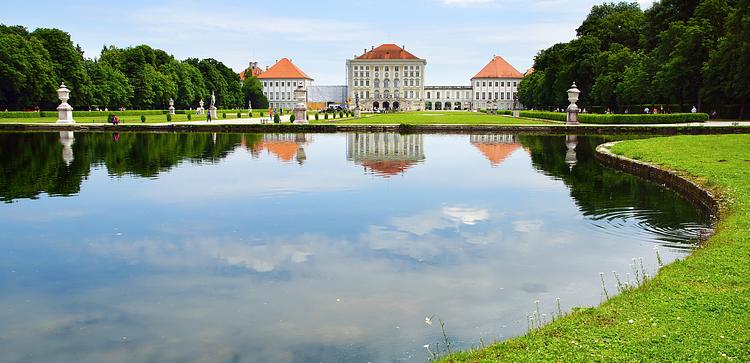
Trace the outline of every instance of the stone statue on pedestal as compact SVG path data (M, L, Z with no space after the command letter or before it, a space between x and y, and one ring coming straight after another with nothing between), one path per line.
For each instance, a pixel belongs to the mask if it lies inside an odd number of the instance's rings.
M215 106L216 98L215 99L215 94L212 90L211 101L211 103L209 108L209 112L211 116L212 120L213 118L214 120L218 118L217 114L217 110Z

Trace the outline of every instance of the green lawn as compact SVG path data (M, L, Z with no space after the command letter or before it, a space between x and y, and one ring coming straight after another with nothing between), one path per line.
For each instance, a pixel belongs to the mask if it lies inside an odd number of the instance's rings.
M546 124L546 122L541 120L518 119L507 116L495 115L473 112L458 112L432 111L430 112L408 112L370 115L365 113L361 119L352 119L335 122L338 124L402 124L419 125L442 124L492 125L515 125ZM325 123L337 120L312 120L310 121L314 123Z
M445 362L538 362L620 361L639 362L656 361L667 362L750 361L750 135L721 135L717 136L683 136L625 141L614 146L613 152L673 169L715 191L724 201L723 217L717 227L716 234L708 240L704 248L698 249L686 259L667 266L653 279L640 288L623 293L595 309L584 309L529 334L476 351L460 353L444 358Z
M16 118L0 118L0 123L55 123L58 119L55 117ZM107 121L107 116L74 116L76 123L103 123ZM163 123L167 122L167 115L146 115L146 123ZM139 114L130 116L120 116L121 122L126 124L137 123L141 123ZM187 115L183 114L172 115L172 122L188 121ZM199 115L191 114L192 121L199 121L206 120L206 115ZM236 112L230 113L227 112L227 119L236 119ZM254 112L254 117L259 117L259 112ZM242 117L247 118L248 114L243 112ZM220 112L217 120L222 120ZM264 112L265 117L269 116Z

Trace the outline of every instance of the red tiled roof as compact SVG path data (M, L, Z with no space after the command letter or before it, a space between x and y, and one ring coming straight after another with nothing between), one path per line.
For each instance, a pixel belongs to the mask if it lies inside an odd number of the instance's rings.
M420 59L402 48L394 44L383 44L371 50L356 58L364 60L369 59Z
M495 56L480 72L475 75L472 79L483 78L523 78L523 75L503 58L499 56Z
M474 143L473 145L490 161L491 165L496 167L500 165L512 154L518 149L521 148L521 144L505 144L483 143Z
M248 68L245 70L239 73L240 79L242 81L244 81L245 77L245 73L249 70L253 71L252 72L252 76L258 78L263 72L261 68L260 67L256 67L254 68Z
M287 58L283 58L267 70L258 76L259 79L306 79L313 80L311 78L295 65Z
M260 153L264 149L273 154L279 159L285 162L292 161L296 155L298 150L298 146L296 143L288 141L266 141L259 143L255 144L252 148L252 152L256 153Z
M367 170L367 169L371 170L374 174L382 176L386 178L400 174L404 173L408 169L417 164L417 162L413 161L399 160L401 161L385 161L369 160L361 163L362 166Z

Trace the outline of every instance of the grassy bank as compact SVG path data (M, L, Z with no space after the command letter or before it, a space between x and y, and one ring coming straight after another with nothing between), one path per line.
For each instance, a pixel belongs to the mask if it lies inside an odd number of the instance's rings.
M723 216L713 237L686 259L664 267L658 275L640 288L628 291L606 302L597 309L583 309L530 334L475 351L459 353L443 359L444 362L553 361L750 361L750 135L721 135L717 136L683 136L626 141L614 146L612 152L675 170L712 190L722 198L724 207Z
M390 124L428 125L433 124L455 124L478 125L515 125L546 124L546 122L540 120L518 119L506 116L498 115L489 115L484 113L470 112L450 112L433 111L429 112L409 112L369 115L365 115L360 119L343 120L335 123L340 124L373 124L377 125ZM334 121L335 120L312 120L310 122L324 123Z
M58 117L25 117L23 118L0 118L0 123L10 123L14 124L31 123L55 123ZM76 123L103 123L107 122L108 116L74 116ZM191 120L188 120L188 115L184 114L177 114L172 116L172 122L197 121L206 121L206 115L200 115L190 114ZM167 122L167 115L145 115L146 119L146 123L163 123ZM126 115L119 116L122 123L131 124L135 123L140 124L141 122L140 115ZM237 112L227 113L227 119L237 119ZM218 113L218 118L213 121L223 120L222 113ZM243 113L241 118L247 118L249 114ZM260 117L258 112L254 112L254 117Z

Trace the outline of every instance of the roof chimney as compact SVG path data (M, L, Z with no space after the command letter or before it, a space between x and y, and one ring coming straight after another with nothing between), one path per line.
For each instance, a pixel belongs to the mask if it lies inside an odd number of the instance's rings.
M402 44L402 49L405 50L406 49L404 44L403 46Z
M366 48L364 48L363 53L364 54L368 53L367 52Z
M374 46L371 46L371 50L374 50Z

